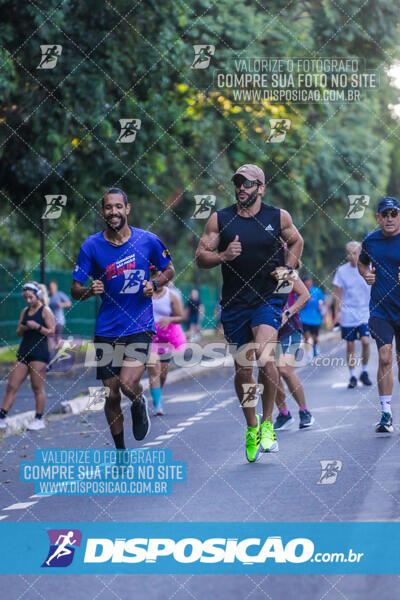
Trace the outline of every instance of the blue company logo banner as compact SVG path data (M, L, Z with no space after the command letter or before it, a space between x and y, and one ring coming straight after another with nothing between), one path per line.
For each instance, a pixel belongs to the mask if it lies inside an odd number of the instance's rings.
M153 573L228 574L252 573L347 574L400 574L398 557L400 545L400 523L165 523L36 523L0 523L0 544L1 550L0 573L40 574L53 573L75 574L130 573L149 574Z

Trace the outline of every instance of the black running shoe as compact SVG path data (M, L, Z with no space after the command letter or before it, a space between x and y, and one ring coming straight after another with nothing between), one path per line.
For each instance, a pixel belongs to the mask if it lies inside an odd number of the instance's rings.
M361 373L360 378L359 378L362 383L367 386L371 386L372 384L371 380L370 380L367 372L365 371Z
M299 426L300 429L312 426L314 424L315 420L311 413L307 410L301 410L300 409L299 414L300 419Z
M132 428L135 439L139 441L144 440L150 431L151 425L148 413L147 407L147 403L146 399L143 394L140 401L131 402Z
M350 379L348 386L348 389L352 389L357 387L357 378L354 376L353 375Z

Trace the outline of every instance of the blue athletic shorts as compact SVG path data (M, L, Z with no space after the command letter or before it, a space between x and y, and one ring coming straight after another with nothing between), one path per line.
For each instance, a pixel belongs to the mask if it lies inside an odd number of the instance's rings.
M368 324L364 323L360 325L355 327L341 327L341 335L343 340L349 341L353 341L361 339L361 337L369 337L370 334Z
M295 356L300 347L302 339L302 333L298 331L294 331L291 335L287 336L283 339L279 339L278 347L280 351L280 354L291 354Z
M251 308L236 310L222 309L221 316L221 322L223 326L226 340L231 344L235 344L239 347L245 344L252 342L254 339L252 328L262 324L269 325L278 330L281 326L282 312L282 299L272 299L255 308Z

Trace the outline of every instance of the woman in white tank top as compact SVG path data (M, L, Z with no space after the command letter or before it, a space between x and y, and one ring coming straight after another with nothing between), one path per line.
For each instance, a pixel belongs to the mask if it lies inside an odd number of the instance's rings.
M153 293L153 313L156 326L156 334L153 338L152 351L152 356L148 367L150 386L154 409L154 415L164 415L162 403L162 389L166 380L169 368L169 362L174 351L183 351L186 343L186 337L180 324L183 319L183 307L179 298L166 286L161 286ZM153 269L150 276L154 277L159 273Z

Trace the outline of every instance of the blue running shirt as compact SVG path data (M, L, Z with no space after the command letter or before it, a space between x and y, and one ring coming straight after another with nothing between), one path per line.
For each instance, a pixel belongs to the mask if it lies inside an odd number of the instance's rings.
M310 294L310 298L304 307L299 313L302 323L309 325L320 326L322 323L322 316L319 309L319 304L321 300L323 301L325 300L325 296L322 290L316 286L312 286L309 292Z
M122 246L113 246L104 237L103 232L99 232L87 238L81 246L76 266L73 272L73 279L83 284L91 277L103 281L105 292L100 296L102 301L96 324L95 335L114 337L125 336L150 330L155 331L151 298L143 297L143 280L149 280L149 265L155 265L160 270L164 270L167 266L171 259L169 251L156 235L147 231L131 227L131 237Z
M400 264L400 233L394 236L388 237L384 236L381 230L377 230L367 235L362 243L362 250L359 259L361 263L367 265L371 262L371 267L375 267L375 272L376 278L375 282L371 287L370 312L370 316L375 316L387 320L400 321L400 285L398 280L398 276Z

